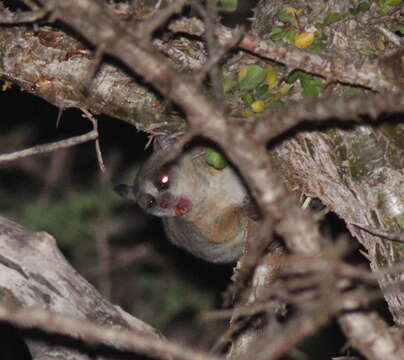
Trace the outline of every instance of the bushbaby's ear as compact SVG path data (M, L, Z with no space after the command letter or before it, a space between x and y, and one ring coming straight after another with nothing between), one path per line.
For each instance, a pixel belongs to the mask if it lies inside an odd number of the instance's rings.
M114 187L115 192L121 196L122 197L128 200L136 200L133 189L133 186L128 185L124 184L119 184Z
M164 151L171 147L176 141L176 138L174 137L173 137L161 135L155 137L153 145L154 151Z

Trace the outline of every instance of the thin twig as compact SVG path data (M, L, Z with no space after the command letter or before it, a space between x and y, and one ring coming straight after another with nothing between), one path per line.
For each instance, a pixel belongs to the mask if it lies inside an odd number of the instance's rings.
M390 42L399 47L404 46L404 43L399 36L398 36L381 25L377 25L375 26Z
M59 141L36 146L23 150L7 154L0 155L0 163L2 162L13 161L22 158L35 155L54 151L59 149L73 146L93 140L96 140L98 137L98 132L95 128L93 130L83 135L73 137L63 140Z
M103 159L99 141L99 135L95 140L95 147L98 163L101 171L105 173L106 170ZM97 135L98 133L98 122L96 118L87 110L85 108L81 108L82 112L84 113L86 118L87 118L92 122L94 130L97 131Z
M37 10L18 12L12 12L8 9L3 9L0 13L0 24L15 24L28 23L35 22L45 17L49 12L48 10L42 8L38 8Z
M150 40L154 31L164 24L172 15L181 11L188 1L189 0L176 0L168 5L162 9L157 11L155 15L147 21L141 24L139 33L142 33L142 39Z
M386 231L376 229L372 229L363 225L353 223L351 224L366 232L370 234L390 241L395 242L402 244L404 244L404 233L394 233Z
M220 75L219 70L217 66L217 62L221 59L221 55L218 59L215 55L218 55L218 51L219 47L216 35L217 10L217 6L215 2L207 1L205 7L201 5L199 1L192 1L192 6L199 12L203 19L205 24L205 31L204 36L206 40L208 51L209 60L210 59L215 56L215 61L211 61L209 67L205 68L205 74L202 75L202 80L207 71L209 74L209 78L212 85L213 93L218 102L221 102L222 95L221 86Z
M84 89L82 90L86 93L90 93L91 91L91 84L96 75L102 61L104 53L104 49L108 45L104 43L100 45L96 49L94 58L95 57L94 61L90 62L90 66L86 75L83 82Z
M244 27L240 27L234 34L234 36L228 40L228 42L223 44L213 53L209 53L209 58L205 63L202 68L196 75L197 81L202 82L207 73L220 61L225 54L239 43L244 35L245 29Z
M38 7L33 1L29 0L21 0L26 6L31 8L33 10L29 11L17 12L13 12L6 8L3 8L0 13L0 24L14 24L35 22L45 17L50 12L49 9Z

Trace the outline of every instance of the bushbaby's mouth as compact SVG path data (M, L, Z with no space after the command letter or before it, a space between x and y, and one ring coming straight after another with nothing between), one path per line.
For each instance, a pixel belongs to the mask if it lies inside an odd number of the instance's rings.
M187 198L181 197L178 202L175 208L175 215L178 216L182 216L186 214L192 210L192 202Z

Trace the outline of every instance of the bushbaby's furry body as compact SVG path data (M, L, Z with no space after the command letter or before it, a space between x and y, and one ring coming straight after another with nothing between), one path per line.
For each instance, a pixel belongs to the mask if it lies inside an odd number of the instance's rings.
M164 227L169 238L176 245L184 248L196 256L210 262L221 263L234 262L240 257L248 235L256 226L256 222L247 210L252 207L247 192L239 177L229 165L219 171L208 164L205 157L205 148L200 146L195 147L181 155L175 162L164 166L160 165L165 151L169 151L170 145L166 138L159 137L156 141L155 151L138 172L133 186L119 185L116 190L126 198L134 200L148 213L163 218Z

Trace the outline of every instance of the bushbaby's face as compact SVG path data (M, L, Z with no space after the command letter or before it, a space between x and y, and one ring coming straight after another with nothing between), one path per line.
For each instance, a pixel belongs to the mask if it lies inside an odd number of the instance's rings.
M174 164L169 165L157 170L150 172L146 164L138 173L133 187L134 193L134 197L142 209L146 212L152 215L161 217L180 216L185 215L192 210L192 203L189 197L185 196L181 193L181 189L177 186L178 182L178 167Z

